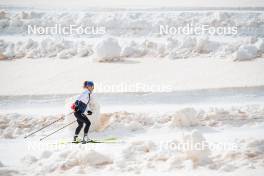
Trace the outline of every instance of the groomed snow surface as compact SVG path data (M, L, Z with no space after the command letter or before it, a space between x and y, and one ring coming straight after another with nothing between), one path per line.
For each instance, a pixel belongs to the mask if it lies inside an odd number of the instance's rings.
M89 144L85 145L67 144L59 144L57 138L71 140L73 130L66 130L42 142L37 142L39 138L50 130L44 131L37 135L27 141L21 139L25 134L30 132L47 124L60 116L31 117L20 114L1 114L1 148L8 146L10 147L5 149L7 153L1 156L16 155L14 160L9 162L7 158L1 157L1 166L0 171L1 175L70 175L74 174L119 175L144 175L147 173L153 173L165 175L178 173L187 174L194 173L199 175L209 174L224 175L228 174L235 175L240 175L242 171L244 175L263 175L264 144L263 133L264 107L256 105L247 105L238 107L220 108L214 107L207 109L184 108L170 113L157 114L124 112L103 113L98 117L99 121L98 128L93 129L90 136L96 138L110 137L114 136L118 138L118 142L114 144ZM69 122L65 120L56 124L52 129L58 128ZM192 147L182 148L175 148L179 144L185 144ZM195 145L206 144L205 147L196 149ZM14 145L13 140L19 141Z

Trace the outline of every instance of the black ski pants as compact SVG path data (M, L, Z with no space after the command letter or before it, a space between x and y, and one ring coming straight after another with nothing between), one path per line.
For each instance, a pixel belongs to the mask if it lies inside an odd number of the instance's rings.
M86 115L85 115L79 111L75 111L77 112L74 112L74 114L77 119L78 126L75 131L75 135L78 135L80 132L83 126L83 123L85 123L84 134L87 134L89 130L91 123L89 119L88 119Z

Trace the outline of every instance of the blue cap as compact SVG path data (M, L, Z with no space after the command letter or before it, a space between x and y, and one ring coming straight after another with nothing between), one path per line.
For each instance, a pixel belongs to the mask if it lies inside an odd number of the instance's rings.
M84 87L90 86L93 87L94 85L95 84L91 81L85 81L84 83Z

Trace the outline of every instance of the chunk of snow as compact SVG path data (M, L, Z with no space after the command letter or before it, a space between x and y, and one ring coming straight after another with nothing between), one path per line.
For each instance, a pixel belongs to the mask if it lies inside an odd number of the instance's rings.
M100 62L107 62L116 61L120 60L121 50L121 48L117 39L110 37L108 37L103 39L99 42L97 44L95 47L96 60Z
M262 39L258 39L256 43L253 45L255 45L257 49L260 54L264 53L264 40Z
M0 160L0 167L4 167L4 165Z
M256 46L252 45L241 45L238 50L235 57L235 61L242 61L255 59L257 56L257 52L258 50Z
M197 118L197 113L195 109L191 108L186 108L176 112L176 113L170 116L171 117L171 121L170 126L173 127L185 127L194 126L199 124L199 122Z
M68 50L64 50L62 51L58 54L59 58L63 59L67 59L72 57L76 55L76 50L74 49L66 49Z
M206 142L205 138L203 136L199 131L195 130L194 130L190 133L184 134L183 138L183 142L188 144L188 147L186 151L185 151L187 158L193 161L194 165L198 164L201 165L207 164L209 160L210 150L209 150L207 145L203 145L203 142ZM196 147L199 146L201 147Z

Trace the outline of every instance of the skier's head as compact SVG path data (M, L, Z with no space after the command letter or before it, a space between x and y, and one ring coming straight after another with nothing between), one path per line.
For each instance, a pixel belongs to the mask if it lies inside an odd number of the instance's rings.
M94 88L94 83L91 81L85 81L84 84L84 88L87 89L92 92Z

